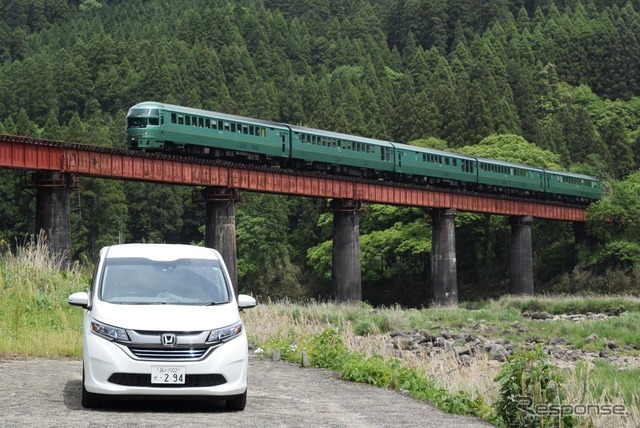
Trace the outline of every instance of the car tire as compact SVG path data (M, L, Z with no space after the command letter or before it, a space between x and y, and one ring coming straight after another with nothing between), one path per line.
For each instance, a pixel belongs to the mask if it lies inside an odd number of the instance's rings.
M85 385L85 375L84 368L83 366L82 387L82 396L81 403L84 408L96 408L100 407L102 403L102 397L98 394L92 393L86 390Z
M245 392L241 394L232 397L226 400L226 410L231 411L241 411L245 409L247 396L247 392L245 389Z

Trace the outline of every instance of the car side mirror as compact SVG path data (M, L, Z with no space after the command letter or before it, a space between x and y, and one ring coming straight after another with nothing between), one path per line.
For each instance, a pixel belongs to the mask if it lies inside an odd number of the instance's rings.
M256 302L255 298L251 296L243 294L239 294L237 299L238 305L238 309L241 311L245 309L247 309L255 307L257 303Z
M75 306L79 306L85 309L89 308L88 307L88 293L84 292L76 292L78 293L71 294L68 299L68 303L71 305Z

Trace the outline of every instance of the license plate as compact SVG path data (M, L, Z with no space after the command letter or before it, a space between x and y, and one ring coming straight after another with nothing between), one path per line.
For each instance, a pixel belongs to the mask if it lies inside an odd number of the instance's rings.
M151 384L184 384L186 375L186 367L182 366L151 366Z

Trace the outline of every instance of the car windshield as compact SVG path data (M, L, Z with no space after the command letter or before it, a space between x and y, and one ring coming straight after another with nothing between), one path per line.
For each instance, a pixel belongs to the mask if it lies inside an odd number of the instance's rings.
M229 290L220 265L218 261L203 259L179 259L171 262L157 261L141 258L120 258L116 259L107 259L101 280L100 299L109 303L130 304L168 304L191 305L209 305L229 302Z

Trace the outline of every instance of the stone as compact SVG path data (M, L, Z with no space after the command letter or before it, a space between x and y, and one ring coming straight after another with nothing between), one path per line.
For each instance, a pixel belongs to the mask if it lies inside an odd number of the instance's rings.
M561 345L566 344L566 340L564 338L560 337L555 337L557 338L551 338L548 340L548 344L553 345Z
M537 320L547 320L552 319L555 317L554 316L547 312L536 312L532 314L531 313L531 318Z
M307 353L308 352L302 352L301 365L301 367L307 368L310 366L309 361L309 357Z
M493 360L501 362L507 361L506 360L509 355L509 354L506 348L502 345L495 343L490 347L489 354L488 356L489 360Z
M393 346L397 349L402 350L407 350L411 349L414 341L413 337L409 336L397 336L392 339Z
M596 341L600 338L594 333L590 335L585 339L585 343L590 343L594 341Z
M469 346L464 345L462 346L453 346L453 350L455 354L459 356L464 355L470 355L472 352Z
M276 362L281 360L281 353L280 349L277 348L276 350L275 348L272 354L272 361Z
M605 342L605 346L609 349L618 349L620 348L618 344L615 342L610 340L606 340Z

